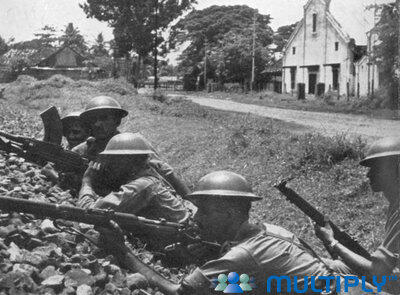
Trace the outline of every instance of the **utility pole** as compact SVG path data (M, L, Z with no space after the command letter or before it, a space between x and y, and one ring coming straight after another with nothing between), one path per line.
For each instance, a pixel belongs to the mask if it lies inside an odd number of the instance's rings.
M157 50L158 41L158 0L155 0L155 28L154 47L154 52L153 50L154 58L154 63L153 67L154 77L154 89L155 91L158 87L158 48Z
M251 94L253 91L254 84L255 78L255 51L256 33L256 12L254 13L253 22L253 35L252 52L252 66L251 79L250 88Z
M207 90L207 49L208 45L207 41L207 37L205 36L204 46L205 48L204 65L204 89Z

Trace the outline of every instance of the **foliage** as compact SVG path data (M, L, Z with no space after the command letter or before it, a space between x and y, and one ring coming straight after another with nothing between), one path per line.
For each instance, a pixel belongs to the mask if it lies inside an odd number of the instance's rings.
M298 167L304 166L307 164L312 164L318 167L330 167L343 161L346 159L361 160L367 143L360 138L356 138L352 140L348 139L345 134L334 136L330 138L317 134L309 133L304 136L299 137L293 136L291 141L298 141L300 146L302 146L302 154L298 161Z
M63 34L59 39L60 43L64 46L68 46L75 49L76 50L81 53L85 53L86 52L88 48L86 42L81 34L78 29L74 27L73 23L69 23L65 28L64 32L63 30Z
M47 25L45 25L41 30L41 32L40 33L36 33L34 34L35 36L41 44L41 46L46 47L53 47L54 43L59 39L55 36L56 30L53 26Z
M297 22L293 24L279 27L276 32L274 32L273 38L273 42L277 47L273 50L276 52L282 52L290 37L297 25Z
M9 47L6 41L0 36L0 56L7 52L9 48Z
M108 56L108 52L106 48L105 47L105 43L104 38L102 33L99 33L97 37L96 38L95 43L91 48L91 53L95 56L97 57Z
M396 8L396 3L390 3L371 7L380 11L380 18L372 32L378 36L379 40L374 47L374 59L379 64L382 88L387 88L391 90L391 92L397 88L399 76L400 76L400 61L398 44L399 32L398 34L399 13ZM386 105L390 105L395 108L396 106L394 101L397 97L397 93L388 93L389 95L384 98Z
M115 39L116 51L116 57L126 55L133 49L138 55L137 63L138 61L137 72L141 69L142 60L153 50L158 54L157 50L154 50L155 44L158 48L164 41L163 37L159 36L155 37L155 32L165 30L173 20L180 16L183 12L191 7L195 0L185 0L181 1L175 0L157 0L151 1L147 0L133 1L105 0L88 0L81 6L89 18L90 16L102 21L108 22L113 29ZM139 72L135 74L138 76Z
M256 10L244 5L237 5L235 6L212 6L203 10L195 10L188 14L185 18L181 20L172 28L170 36L170 45L172 48L183 44L189 41L189 46L185 49L180 57L180 62L179 66L186 75L193 75L197 73L196 68L203 68L204 64L205 48L207 44L207 78L216 78L220 82L243 82L249 79L251 74L252 37L253 33L253 19L255 15L256 31L256 70L259 74L263 69L269 58L269 54L266 48L272 41L272 30L269 26L270 16L261 14Z

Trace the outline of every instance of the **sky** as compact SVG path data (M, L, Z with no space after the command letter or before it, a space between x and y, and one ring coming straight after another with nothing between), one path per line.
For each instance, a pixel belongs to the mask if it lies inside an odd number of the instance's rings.
M12 37L17 41L29 40L33 38L35 33L39 32L42 27L48 24L53 26L58 30L63 30L70 21L78 28L88 42L92 43L98 33L102 32L106 40L112 39L112 30L104 23L100 22L95 19L88 19L83 11L79 6L80 2L84 4L85 0L0 0L0 35L7 40ZM302 18L303 6L308 0L199 0L196 9L203 9L212 5L246 5L258 9L261 14L269 14L272 18L271 25L273 29L296 22ZM338 5L342 7L338 11L339 16L343 19L354 19L360 23L361 16L357 16L357 11L363 10L366 5L374 2L391 1L389 0L332 0L332 6ZM356 14L352 13L354 10Z

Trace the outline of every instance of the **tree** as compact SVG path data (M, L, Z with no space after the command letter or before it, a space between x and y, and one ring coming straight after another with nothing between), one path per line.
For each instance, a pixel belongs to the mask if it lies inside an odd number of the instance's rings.
M36 33L34 34L37 39L43 47L53 47L53 44L57 41L57 37L55 36L56 32L56 30L53 26L45 25L41 30L41 32L40 33Z
M138 65L136 68L140 71L142 60L152 52L156 56L158 53L158 47L165 41L157 32L165 30L173 20L181 16L183 12L192 7L196 0L143 0L131 1L109 0L86 0L86 4L80 5L83 9L88 17L93 17L101 21L108 22L113 29L118 54L123 55L133 50L137 53L138 57L137 61Z
M9 47L6 41L0 36L0 56L7 52L9 48Z
M60 43L64 46L68 46L80 52L80 53L84 53L86 52L88 48L85 41L83 36L80 33L78 29L73 26L73 23L69 23L63 32L63 34L59 39Z
M273 50L276 52L282 52L283 49L286 45L290 37L295 29L297 25L297 22L293 24L279 27L273 36L273 42L277 47Z
M374 47L373 53L373 58L380 68L380 76L382 79L381 83L383 88L387 89L386 101L382 104L395 108L397 103L396 99L398 95L397 91L400 67L400 61L398 43L399 34L398 30L399 18L399 13L396 8L396 3L390 3L371 7L369 8L377 9L380 15L379 20L371 32L372 34L376 34L379 40Z
M99 33L95 41L95 44L91 47L91 51L94 56L108 56L108 52L106 48L105 47L105 42L102 33Z
M203 10L193 11L171 28L170 43L171 49L188 41L190 42L189 46L185 49L179 59L179 67L192 82L196 78L191 78L186 75L198 75L198 69L203 69L205 57L205 47L207 47L207 78L216 78L220 83L229 82L237 82L244 83L250 80L251 72L252 44L254 15L255 17L256 41L255 56L256 73L260 73L263 70L269 56L267 49L268 45L272 43L272 30L269 25L270 20L270 16L261 14L256 10L245 5L238 5L234 6L212 6ZM204 85L203 74L199 81Z

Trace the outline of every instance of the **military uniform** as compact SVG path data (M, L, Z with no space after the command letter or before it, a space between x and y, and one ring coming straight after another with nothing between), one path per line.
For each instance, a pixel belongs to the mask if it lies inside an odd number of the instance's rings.
M137 215L151 219L164 219L168 221L181 223L186 221L189 216L188 210L183 205L180 199L175 196L175 192L165 185L156 173L149 168L136 175L134 175L130 181L120 187L118 191L110 193L102 197L93 192L93 190L81 190L78 205L83 208L90 208L113 209L118 211Z
M84 142L72 149L73 152L75 152L91 161L96 161L98 156L105 148L107 144L111 138L105 140L99 141L93 141L89 140ZM154 153L150 155L149 164L150 168L154 169L156 173L160 174L165 180L171 175L172 175L174 171L172 167L167 163L159 158L154 149L148 140L143 137L140 133L135 133L140 136L141 136L146 143L151 149ZM112 136L119 134L119 131Z
M219 274L227 274L234 271L240 274L245 274L255 278L255 283L257 286L250 294L267 294L267 288L266 283L269 276L281 276L298 277L298 290L304 290L304 276L328 276L337 275L343 271L342 264L337 264L333 263L329 265L329 258L323 261L313 253L306 249L294 234L281 227L269 224L264 224L262 230L246 221L240 228L234 241L226 244L225 253L218 259L206 263L184 279L182 283L181 294L218 294L219 292L213 293L213 289L210 286L213 279L217 278ZM292 293L288 293L286 287L286 281L283 280L281 294L298 294L293 291L294 285L291 286ZM269 294L277 294L276 280L273 280ZM315 287L321 289L325 289L325 280ZM305 294L315 294L311 291L310 280L308 280L308 292ZM331 289L335 289L335 283L333 282Z

